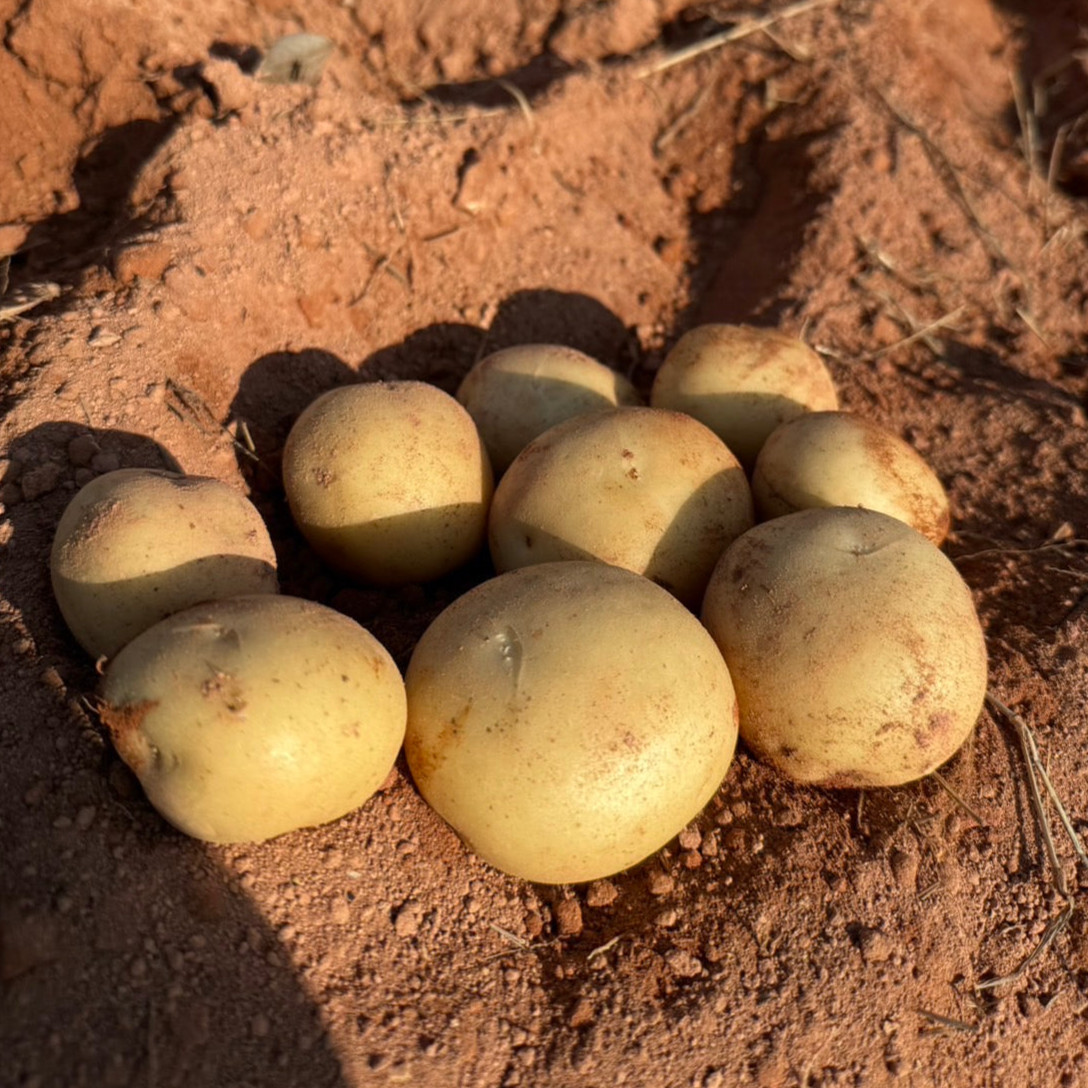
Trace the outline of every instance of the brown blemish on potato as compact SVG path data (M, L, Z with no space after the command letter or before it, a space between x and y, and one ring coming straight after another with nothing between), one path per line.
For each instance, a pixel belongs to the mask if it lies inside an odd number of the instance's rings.
M409 729L405 738L405 753L410 767L417 782L425 781L433 777L449 755L450 750L460 742L464 726L471 712L473 704L470 699L462 709L441 726L433 741L419 739L413 730Z
M126 764L139 776L146 772L153 755L152 749L143 732L143 724L147 715L159 705L159 700L149 700L137 703L118 706L102 702L97 707L98 716L109 732L115 748Z

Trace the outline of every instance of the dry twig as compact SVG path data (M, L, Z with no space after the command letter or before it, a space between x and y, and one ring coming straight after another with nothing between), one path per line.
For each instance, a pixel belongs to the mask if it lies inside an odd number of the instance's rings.
M893 351L909 345L923 339L935 354L940 355L941 351L939 346L935 347L931 333L945 328L967 308L964 304L952 311L918 329L897 341L858 357L865 362L875 360Z
M165 382L166 391L174 398L174 402L166 401L164 406L180 420L193 426L202 434L209 437L219 434L225 435L237 451L247 459L257 464L262 464L253 446L253 442L247 427L243 424L246 441L241 440L225 425L218 421L208 406L197 393L181 385L169 377Z
M694 59L709 52L814 9L838 4L838 0L800 0L766 15L744 20L726 30L674 52L637 70L635 76L639 79L644 79Z
M936 781L971 818L975 820L980 828L988 826L980 815L938 771L932 771L930 776Z
M1058 812L1063 827L1071 841L1079 860L1088 865L1088 855L1059 798L1040 756L1032 729L1024 719L988 691L985 702L992 712L997 711L1015 730L1020 743L1034 815L1043 841L1055 889L1065 901L1065 906L1048 924L1035 948L1025 957L1011 973L977 983L976 990L992 989L1018 980L1035 961L1042 955L1068 923L1075 907L1075 897L1068 884L1056 847L1040 789L1040 780Z
M978 1034L979 1030L978 1025L973 1025L929 1011L920 1009L919 1014L934 1025L936 1030L947 1029L967 1034Z

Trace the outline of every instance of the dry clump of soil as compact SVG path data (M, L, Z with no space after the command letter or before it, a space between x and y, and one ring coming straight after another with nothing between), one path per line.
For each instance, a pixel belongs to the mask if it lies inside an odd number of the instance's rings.
M635 870L583 888L546 888L507 878L478 861L422 802L401 767L368 806L336 824L254 847L209 848L176 835L149 808L86 708L97 679L52 605L46 564L53 529L74 488L112 467L173 464L246 487L271 525L286 591L330 603L369 626L403 665L430 618L488 571L484 563L435 585L383 594L337 581L298 542L278 487L278 453L292 419L317 392L360 376L425 378L450 391L481 353L516 342L551 339L595 354L647 389L665 348L696 321L752 321L802 335L828 358L846 405L910 438L951 492L955 532L948 549L973 589L989 640L993 690L1030 722L1076 828L1088 807L1088 702L1085 150L1088 85L1073 4L832 0L663 71L662 58L752 14L736 5L663 0L309 4L304 15L280 0L100 4L77 12L62 0L2 0L0 249L13 254L9 293L39 290L43 301L0 325L0 542L3 798L0 802L0 1032L3 1085L687 1085L1078 1084L1088 1079L1088 923L1080 900L1055 940L1011 982L977 988L1018 968L1065 907L1032 818L1020 752L1006 724L987 717L939 781L868 793L796 789L742 752L714 802L677 841ZM317 87L256 82L252 63L274 38L304 29L337 44ZM1058 840L1070 892L1086 879Z

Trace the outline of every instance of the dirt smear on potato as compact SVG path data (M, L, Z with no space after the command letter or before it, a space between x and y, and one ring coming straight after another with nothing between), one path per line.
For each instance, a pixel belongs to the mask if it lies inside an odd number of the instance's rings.
M1088 812L1084 764L1088 731L1088 513L1085 67L1075 4L832 0L663 71L656 62L743 20L755 7L662 0L313 4L258 0L71 5L61 0L0 0L0 253L12 254L0 332L0 676L1 1081L15 1085L495 1085L789 1086L1079 1084L1088 1079L1088 923L1081 903L1049 949L1013 980L985 990L978 983L1014 972L1061 910L1033 824L1017 747L988 715L943 777L892 791L792 787L742 750L716 798L680 838L635 870L585 888L533 887L485 867L419 799L404 768L364 808L333 825L254 847L203 847L164 826L85 708L98 678L65 629L50 596L47 554L60 513L77 487L113 467L173 467L246 487L271 528L284 590L334 605L369 627L404 667L416 640L440 609L490 573L484 559L438 584L386 592L348 585L314 559L292 527L277 475L289 423L321 391L364 377L431 380L450 393L483 353L526 340L566 343L625 371L645 395L665 351L696 321L741 321L803 336L831 367L843 404L909 439L950 490L954 528L946 549L971 586L987 633L993 690L1031 723L1076 827ZM329 36L335 47L317 87L257 81L254 65L275 38L302 31ZM1059 843L1074 891L1085 881Z
M100 701L95 706L98 717L109 732L111 740L117 752L132 771L140 776L147 771L154 756L153 749L143 734L143 727L146 716L160 704L157 700L117 706Z

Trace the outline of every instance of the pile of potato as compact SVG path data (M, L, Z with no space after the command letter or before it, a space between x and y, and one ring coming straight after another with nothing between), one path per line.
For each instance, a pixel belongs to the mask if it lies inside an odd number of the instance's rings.
M320 604L279 595L272 542L253 505L221 482L128 469L98 477L75 497L58 526L51 564L55 595L75 638L104 663L101 717L156 808L184 832L214 842L260 840L337 818L363 803L385 780L403 743L411 773L423 797L492 865L528 879L563 884L600 878L637 863L673 838L712 797L728 770L739 734L752 752L797 782L835 787L894 786L929 774L959 749L977 721L986 687L985 644L969 591L939 546L949 528L948 500L936 476L910 445L871 422L842 411L823 361L802 343L773 330L709 324L682 336L659 370L646 408L623 377L571 348L535 344L500 351L476 364L454 398L420 381L361 383L324 393L299 416L284 448L282 483L298 529L324 561L362 584L393 586L440 579L488 546L497 574L453 603L424 632L403 680L386 650L361 626Z

